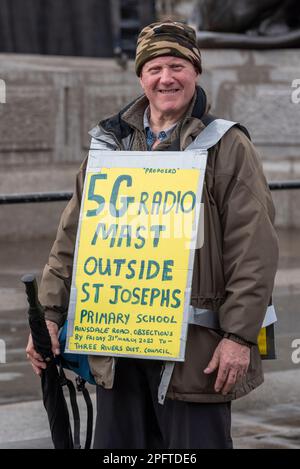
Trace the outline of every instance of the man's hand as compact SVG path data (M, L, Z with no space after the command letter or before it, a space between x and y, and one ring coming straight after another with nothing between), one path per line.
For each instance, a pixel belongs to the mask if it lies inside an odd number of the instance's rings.
M46 368L46 364L40 354L38 354L34 348L31 333L29 336L28 343L26 349L27 358L31 361L31 366L32 364L33 369L37 375L41 375L42 370ZM58 325L51 321L46 320L46 324L50 335L52 346L52 351L54 355L59 355L60 351L59 343L58 338Z
M231 390L237 381L242 379L246 375L250 360L250 348L244 345L241 345L231 340L223 338L217 347L212 358L204 372L204 373L209 374L219 368L217 378L215 384L215 392L221 392L224 396Z

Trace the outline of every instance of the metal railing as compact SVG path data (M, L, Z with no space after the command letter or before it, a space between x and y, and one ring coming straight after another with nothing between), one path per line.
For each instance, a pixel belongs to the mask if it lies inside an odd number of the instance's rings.
M20 204L29 203L55 202L64 201L69 201L72 197L72 192L53 192L45 193L40 193L14 194L0 194L0 205ZM269 187L271 191L286 190L291 190L300 189L300 181L275 181L269 183Z
M72 197L72 192L53 192L45 193L44 192L40 193L14 194L0 194L0 205L19 204L31 203L52 202L69 201Z

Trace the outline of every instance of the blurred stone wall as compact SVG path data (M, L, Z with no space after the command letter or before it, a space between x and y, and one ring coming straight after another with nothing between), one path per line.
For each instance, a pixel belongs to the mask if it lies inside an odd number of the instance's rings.
M300 59L299 50L274 50L266 51L210 50L202 51L204 66L206 70L202 82L211 99L213 113L227 119L240 122L248 128L253 142L257 148L261 156L265 173L268 181L285 180L300 180L300 133L299 129L300 117ZM276 208L276 223L278 227L287 228L300 228L300 189L291 191L277 191L272 193Z
M0 55L0 78L6 82L6 104L0 104L0 193L17 193L47 191L73 190L76 172L88 151L90 139L88 131L102 119L118 110L125 103L132 100L141 92L134 73L133 63L129 64L129 70L124 72L113 59L98 59L13 55ZM0 206L0 239L17 239L54 236L61 213L66 203L50 203Z
M196 0L156 0L156 12L158 20L170 19L178 21L190 22L192 20L196 5Z
M0 103L0 193L9 193L66 190L72 190L76 172L88 150L89 144L88 130L98 123L101 119L113 113L140 94L141 90L134 72L133 62L125 72L114 60L59 57L50 57L2 54L0 58L0 78L6 83L6 104ZM219 116L240 122L247 126L261 155L268 180L300 179L300 103L292 103L292 93L298 91L292 87L293 80L300 79L299 51L259 51L208 50L203 52L204 73L200 80L213 104L212 111ZM11 239L54 236L59 218L65 203L42 204L15 206L0 206L1 220L0 239ZM300 226L300 190L273 193L277 211L277 226L295 228Z
M25 0L0 0L0 52L13 53L39 54L65 55L95 57L113 57L113 40L111 16L111 6L114 7L111 1L105 0Z

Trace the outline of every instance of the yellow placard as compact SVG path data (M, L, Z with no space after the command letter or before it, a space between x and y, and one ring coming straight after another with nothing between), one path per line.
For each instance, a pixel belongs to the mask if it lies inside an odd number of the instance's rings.
M164 359L183 359L182 343L185 339L192 269L191 244L195 236L196 221L199 216L199 202L197 195L200 173L200 169L171 169L127 168L109 167L96 172L88 172L86 176L85 193L82 203L80 229L78 235L74 285L76 289L76 301L72 333L69 338L68 350L95 354Z

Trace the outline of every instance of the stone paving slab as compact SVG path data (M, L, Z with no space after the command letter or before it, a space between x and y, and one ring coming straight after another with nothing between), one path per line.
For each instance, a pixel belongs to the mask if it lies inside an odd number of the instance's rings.
M235 448L241 449L262 448L300 449L300 404L299 400L300 374L290 370L285 372L267 373L265 384L246 397L234 402L232 416L232 434ZM11 404L0 405L0 449L8 448L15 449L31 448L35 449L52 447L47 418L41 399L40 401L23 402ZM85 428L86 416L85 403L79 394L78 399L83 430ZM95 398L95 393L91 393L94 409L96 409ZM80 441L84 441L84 435Z
M232 411L232 434L235 449L300 449L300 404L280 404L261 410L252 410L244 413ZM23 403L0 406L0 420L2 424L0 428L0 449L53 449L47 419L41 400L33 402ZM78 398L83 428L85 425L85 411L82 399ZM80 439L83 445L85 437L83 433ZM95 395L91 396L95 406Z
M53 449L51 438L40 438L38 439L33 439L18 441L11 442L0 444L0 449L10 449L8 450L17 449Z
M37 401L13 404L9 404L0 406L0 449L49 449L53 448L46 411L41 400ZM81 444L84 444L85 439L86 417L86 410L84 400L79 394L77 398L80 413L82 433L81 434ZM94 409L96 405L95 392L91 397ZM70 413L70 406L69 399L67 399Z
M259 410L252 409L247 412L233 412L233 424L232 435L234 439L236 448L262 448L300 449L300 403L288 403L286 404L279 404Z

